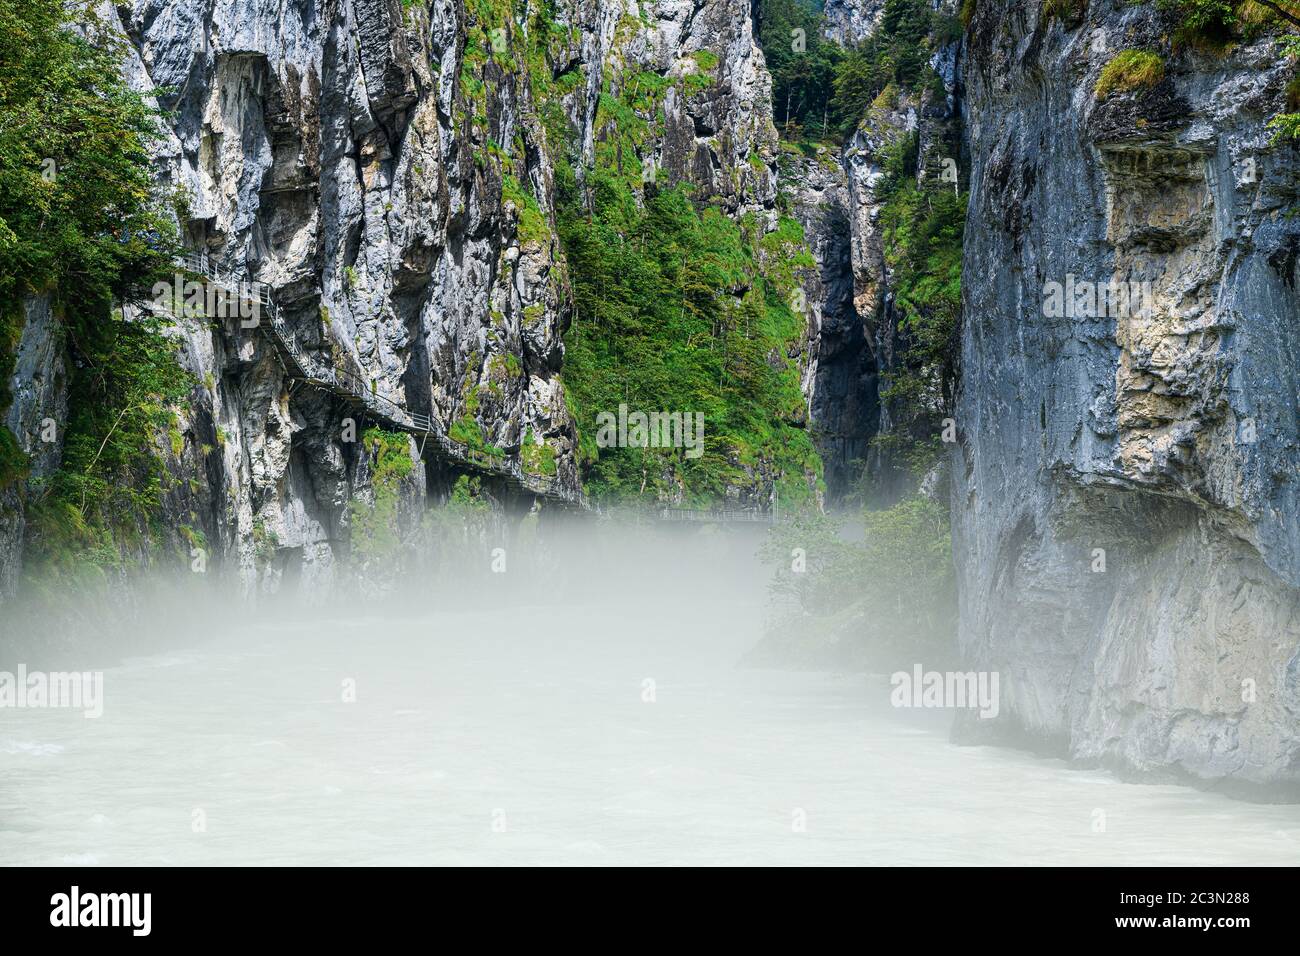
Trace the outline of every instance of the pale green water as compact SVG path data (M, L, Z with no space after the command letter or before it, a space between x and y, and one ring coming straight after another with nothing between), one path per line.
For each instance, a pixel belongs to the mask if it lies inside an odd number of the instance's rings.
M515 610L399 621L364 620L246 632L216 646L132 661L105 673L105 716L93 721L69 711L0 711L0 862L8 864L383 864L387 863L580 864L764 863L781 864L1300 864L1300 807L1254 805L1175 786L1135 785L1006 749L956 747L946 741L946 714L890 709L884 680L735 668L757 629L756 612L739 605L676 614L646 607ZM356 680L356 703L342 702L345 679ZM1106 831L1092 831L1096 808L1106 811ZM654 703L643 701L645 679L654 680ZM206 832L194 832L195 810L206 815Z

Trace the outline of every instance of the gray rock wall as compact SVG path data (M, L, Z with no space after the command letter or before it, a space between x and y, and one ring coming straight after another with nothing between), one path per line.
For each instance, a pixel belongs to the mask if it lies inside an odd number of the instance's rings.
M815 442L823 460L827 504L834 506L860 475L869 451L869 442L878 427L878 374L862 313L857 308L855 289L855 257L863 223L850 218L859 209L841 152L819 145L811 157L790 150L782 155L780 183L791 201L791 214L800 221L818 269L804 280L807 322L802 384L809 403L809 417Z
M1265 123L1281 106L1290 71L1268 38L1241 44L1220 58L1167 48L1171 26L1152 5L1095 4L1074 28L1040 18L1037 4L1012 12L980 3L965 66L973 183L966 243L960 439L953 458L955 549L961 585L961 644L971 663L1002 672L1003 722L1081 758L1131 768L1264 783L1295 783L1300 776L1300 456L1296 391L1300 332L1300 221L1285 214L1300 198L1300 164L1294 147L1269 147ZM1167 58L1167 77L1153 88L1097 99L1094 86L1104 65L1126 48L1160 50ZM1075 310L1050 308L1047 283L1135 282L1149 293L1138 307L1077 301Z
M12 397L3 421L28 459L28 473L0 491L0 598L15 591L22 571L23 541L26 528L26 499L28 494L37 492L45 480L57 470L62 458L64 427L67 417L67 387L63 348L58 325L48 296L27 297L23 303L23 325L16 351L13 370L8 386Z
M553 223L555 164L565 146L543 122L544 111L558 105L582 160L611 135L598 104L643 70L674 80L649 138L627 162L653 167L660 181L688 181L732 213L775 224L776 138L770 117L770 79L754 39L747 0L563 1L554 7L555 30L538 39L533 17L501 20L498 5L444 1L334 0L280 4L139 0L100 10L130 41L130 80L169 113L166 137L153 150L160 192L184 196L186 238L223 268L265 285L299 342L319 361L346 368L402 408L481 431L482 440L515 456L528 438L550 444L561 481L576 488L575 431L564 400L562 337L570 317L567 277ZM276 589L285 577L326 588L349 553L350 502L371 500L371 454L344 436L348 407L287 379L264 337L235 323L185 321L175 330L183 360L199 383L180 423L184 442L179 454L164 440L158 449L177 481L167 489L165 522L183 554L195 532L202 533L214 568L249 589ZM457 470L426 456L402 486L403 508L415 530L425 501L448 492ZM23 506L13 489L0 526L0 593L10 593L21 553ZM550 102L536 102L537 70L578 77ZM15 382L20 395L38 388L35 371L20 363ZM503 500L512 494L488 481L489 492ZM675 82L704 72L706 82Z
M885 7L885 0L826 0L823 7L824 17L823 33L829 38L845 46L856 45L871 36L878 26Z

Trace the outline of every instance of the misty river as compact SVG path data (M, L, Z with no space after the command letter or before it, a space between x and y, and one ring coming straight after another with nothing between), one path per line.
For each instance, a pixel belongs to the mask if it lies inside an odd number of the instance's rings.
M566 608L524 606L265 624L195 647L128 659L105 670L106 705L99 720L66 710L8 710L0 723L0 862L7 864L1137 864L1292 864L1300 862L1300 806L1250 804L1181 786L1122 783L1111 775L1008 749L955 746L948 741L949 713L890 708L887 677L737 667L761 625L754 601L695 603L679 609L609 602ZM1094 829L1098 808L1105 810L1105 830Z

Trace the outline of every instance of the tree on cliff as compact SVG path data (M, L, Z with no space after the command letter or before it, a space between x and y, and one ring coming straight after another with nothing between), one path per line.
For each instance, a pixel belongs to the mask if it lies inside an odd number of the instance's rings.
M148 323L112 320L111 304L140 294L169 266L174 226L156 196L147 146L157 135L157 112L122 78L123 41L98 20L90 6L58 0L0 0L0 382L8 382L24 320L24 297L49 295L69 352L69 408L62 469L28 501L32 522L48 534L32 535L52 550L60 540L76 539L81 550L115 553L120 542L102 531L110 525L139 532L159 494L159 479L150 443L169 419L164 405L184 394L185 380L164 337ZM26 463L13 436L0 428L0 481L22 475ZM0 414L12 397L0 392Z

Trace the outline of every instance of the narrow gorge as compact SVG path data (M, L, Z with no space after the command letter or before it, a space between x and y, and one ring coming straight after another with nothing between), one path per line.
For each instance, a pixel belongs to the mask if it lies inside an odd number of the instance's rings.
M377 621L432 613L462 641L460 614L509 613L509 633L579 657L558 617L585 634L587 604L632 606L615 631L711 647L673 593L698 602L734 664L870 676L936 667L996 676L996 708L948 707L944 742L1032 751L1113 775L1296 803L1300 786L1300 6L1203 0L376 0L132 0L74 11L53 0L0 3L0 370L0 666L20 654L74 659L101 628L143 633L188 602L238 615L284 614L286 634L338 606ZM414 626L391 624L415 658L426 660ZM322 658L343 656L350 642L331 630ZM474 649L458 643L447 658L473 669ZM176 634L131 651L172 647ZM483 639L507 659L511 642Z

